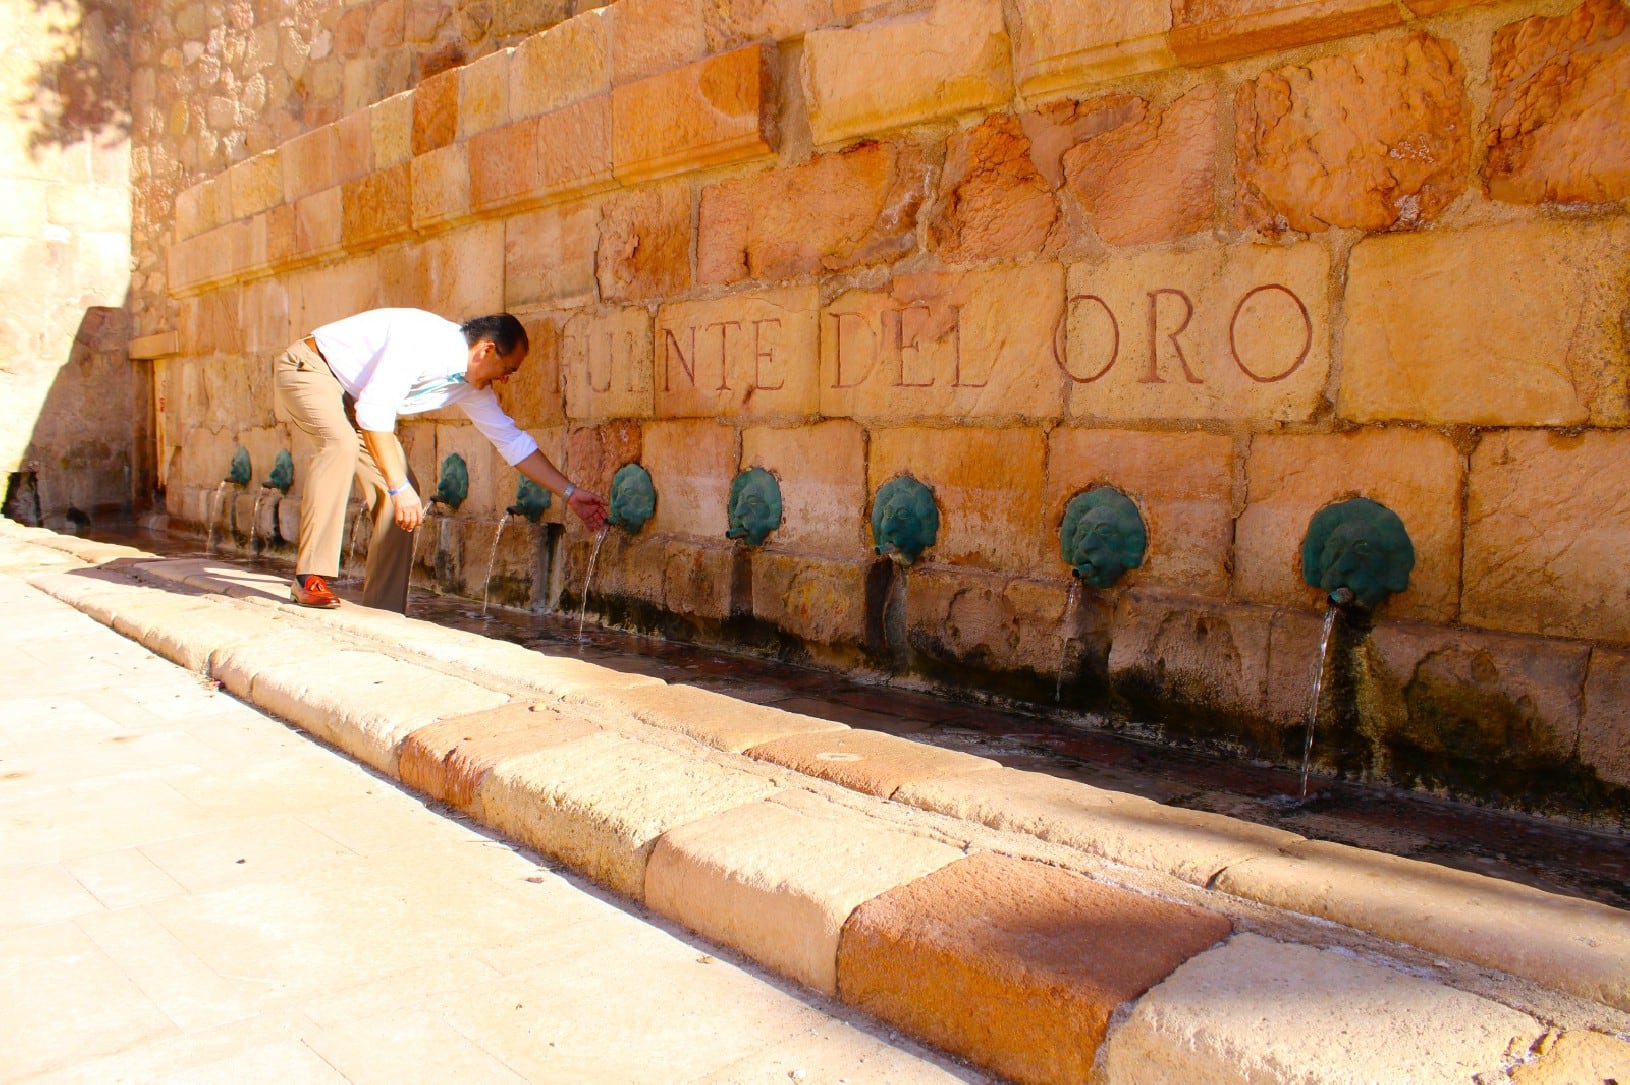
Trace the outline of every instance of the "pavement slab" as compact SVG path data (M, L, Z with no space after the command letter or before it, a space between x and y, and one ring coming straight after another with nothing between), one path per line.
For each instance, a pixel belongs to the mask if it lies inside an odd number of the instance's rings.
M473 813L480 820L485 820L484 809L477 802L480 785L486 774L502 762L599 731L597 724L567 716L549 706L535 703L511 703L490 711L441 721L413 732L403 741L398 762L401 782L431 798Z
M968 754L927 746L884 733L854 729L816 731L784 737L747 749L748 756L786 766L804 774L830 780L860 792L887 798L904 785L934 777L1000 767L996 761Z

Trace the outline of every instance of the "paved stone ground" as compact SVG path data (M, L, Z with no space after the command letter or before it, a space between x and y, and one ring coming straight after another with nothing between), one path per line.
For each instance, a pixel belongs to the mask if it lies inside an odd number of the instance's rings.
M744 967L440 811L19 580L0 574L0 581L0 879L0 1080L272 1081L925 1082L986 1080L828 1002Z

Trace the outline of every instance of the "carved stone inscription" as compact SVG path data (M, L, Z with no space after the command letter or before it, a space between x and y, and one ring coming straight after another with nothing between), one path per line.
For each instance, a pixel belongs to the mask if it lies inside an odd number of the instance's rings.
M1052 356L1054 333L1064 312L1064 269L1053 263L1008 270L959 274L924 274L895 278L887 291L852 291L837 298L821 314L821 410L827 416L881 419L1056 417L1062 408L1065 381Z
M617 418L650 418L653 414L652 361L652 324L650 314L641 307L601 313L581 312L566 323L561 336L561 369L568 417L576 421L596 421Z
M1072 417L1113 420L1190 418L1300 420L1311 417L1324 394L1330 363L1327 254L1316 244L1287 247L1251 247L1195 253L1150 253L1117 256L1100 263L1074 265L1069 269L1067 306L1054 349L1069 382L1067 410Z
M820 408L817 382L818 288L811 286L713 300L665 304L658 313L655 336L655 408L657 417L760 417L776 415L812 415Z

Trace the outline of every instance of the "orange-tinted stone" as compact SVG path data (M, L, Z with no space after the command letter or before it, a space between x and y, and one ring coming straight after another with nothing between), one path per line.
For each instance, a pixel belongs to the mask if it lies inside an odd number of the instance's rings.
M650 422L644 429L641 464L650 472L657 495L656 512L646 531L693 535L724 540L727 523L728 490L736 469L736 430L713 421L685 421Z
M467 153L469 144L456 143L415 157L411 161L411 172L414 225L420 228L457 220L470 212L470 179Z
M613 79L618 84L634 81L684 65L700 56L706 47L702 26L694 0L619 0L611 14L612 47L611 52Z
M863 903L845 924L838 952L839 997L926 1040L1021 1083L1079 1083L1091 1079L1094 1059L1115 1011L1161 981L1186 960L1229 935L1232 924L1221 915L1098 882L1043 864L982 852Z
M568 321L561 342L561 363L568 417L578 421L647 418L653 416L653 347L651 314L641 306L608 311L580 310Z
M512 309L543 303L570 305L592 301L595 295L594 254L597 239L598 211L593 205L586 202L547 208L533 213L508 217L505 223L506 270L505 277L505 307Z
M752 608L754 616L812 645L860 645L865 636L865 587L870 561L837 561L765 550L752 555Z
M405 738L399 754L399 771L402 782L433 799L466 810L474 803L482 778L501 761L587 735L599 729L586 721L569 719L540 705L511 705L485 713L441 721L415 731Z
M914 144L868 142L835 154L819 156L796 168L771 170L708 187L702 191L698 233L698 276L705 283L728 283L747 278L780 279L822 270L833 271L895 259L914 248L917 212L925 197L923 156Z
M519 316L528 334L529 351L523 367L508 381L497 387L500 404L519 426L526 429L558 425L564 421L564 398L561 392L560 364L561 346L561 330L566 318L564 313L544 312Z
M702 6L702 21L709 52L720 52L748 42L767 39L782 40L798 36L810 29L830 23L834 19L833 0L715 0Z
M1617 0L1587 0L1569 13L1551 18L1536 16L1502 28L1495 34L1491 59L1492 92L1488 159L1484 170L1489 192L1494 198L1522 203L1615 201L1630 195L1630 140L1626 134L1626 86L1630 84L1630 12Z
M683 68L614 88L612 98L614 172L626 184L773 154L775 97L772 69L774 50L755 44L691 64Z
M1630 652L1599 647L1592 651L1583 699L1584 703L1579 730L1578 758L1592 767L1603 780L1622 787L1630 787Z
M1148 111L1116 98L1105 103L1106 110L1135 114L1124 124L1088 138L1062 156L1068 190L1081 205L1091 225L1103 240L1115 245L1134 245L1173 240L1210 228L1213 215L1216 147L1215 90L1207 83L1183 96L1163 110Z
M1032 97L1173 66L1176 62L1167 40L1172 20L1171 0L1018 0L1014 6L1019 15L1016 53L1018 85L1023 96Z
M951 774L999 767L996 762L964 753L933 747L879 732L854 729L784 737L749 749L746 755L833 781L851 789L887 798L903 784Z
M1208 65L1235 58L1279 51L1314 42L1363 33L1397 25L1403 20L1397 4L1383 0L1173 0L1173 22L1170 45L1179 62L1191 66Z
M635 190L607 203L602 216L596 271L603 300L638 300L675 294L688 289L691 283L690 258L691 191L684 183Z
M537 194L553 199L568 198L612 185L611 124L611 99L603 95L582 100L537 117Z
M283 145L280 150L283 179L283 199L290 202L333 185L337 179L335 165L337 146L336 130L334 126L325 126L303 134Z
M469 141L471 202L476 210L493 210L521 206L538 201L540 184L538 142L539 118L531 118L479 134Z
M1418 32L1402 38L1377 41L1356 52L1268 72L1241 87L1236 98L1236 178L1242 222L1272 235L1287 230L1314 232L1334 227L1374 231L1415 226L1436 218L1466 187L1469 169L1471 110L1457 48L1449 42Z
M525 39L516 46L510 69L509 108L511 118L518 119L550 111L582 98L610 91L610 10L589 10Z
M413 154L422 154L453 142L458 133L460 73L456 68L425 79L414 89L412 97L412 124L411 149Z
M945 261L979 261L1051 249L1060 212L1052 189L1031 158L1030 140L1012 114L995 114L974 128L954 133L949 141L937 214L929 224L929 239Z
M630 420L621 420L603 426L573 428L567 438L565 464L559 465L571 475L575 482L603 495L608 495L612 478L616 471L626 464L639 461L642 453L642 437L640 423Z
M865 430L848 420L830 420L809 424L783 427L757 426L742 430L742 468L763 467L778 478L783 508L783 523L772 535L773 545L807 555L810 551L856 559L865 554Z
M742 294L711 300L673 302L660 307L655 332L656 365L655 404L657 417L810 416L819 408L819 296L817 288L810 286Z
M344 185L341 190L344 240L347 248L367 248L404 237L411 231L412 201L409 163L405 162Z

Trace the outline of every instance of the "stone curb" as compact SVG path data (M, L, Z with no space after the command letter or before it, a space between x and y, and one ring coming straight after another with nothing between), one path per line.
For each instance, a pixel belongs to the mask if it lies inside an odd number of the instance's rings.
M1522 1071L1524 1081L1568 1081L1579 1065L1630 1065L1630 1041L1549 1022L1441 981L1450 964L1427 977L1341 950L1289 944L1247 932L1227 918L1230 899L1252 900L1512 973L1620 1010L1630 1008L1630 916L1611 908L1266 829L1009 769L967 755L918 757L896 740L688 690L357 607L313 615L277 599L279 581L215 563L170 561L0 522L0 538L73 554L92 567L68 571L56 560L25 580L172 660L213 675L239 697L290 720L370 765L803 984L861 1007L929 1041L1019 1081L1201 1080L1230 1065L1250 1080L1355 1080L1367 1046L1324 1043L1332 1020L1353 1037L1389 1037L1385 1054L1407 1079L1462 1080ZM1176 900L1089 876L917 830L888 815L889 799L1201 886ZM837 802L793 769L875 797ZM1263 1030L1258 1003L1305 1024ZM1593 1027L1623 1030L1628 1019L1607 1011Z

